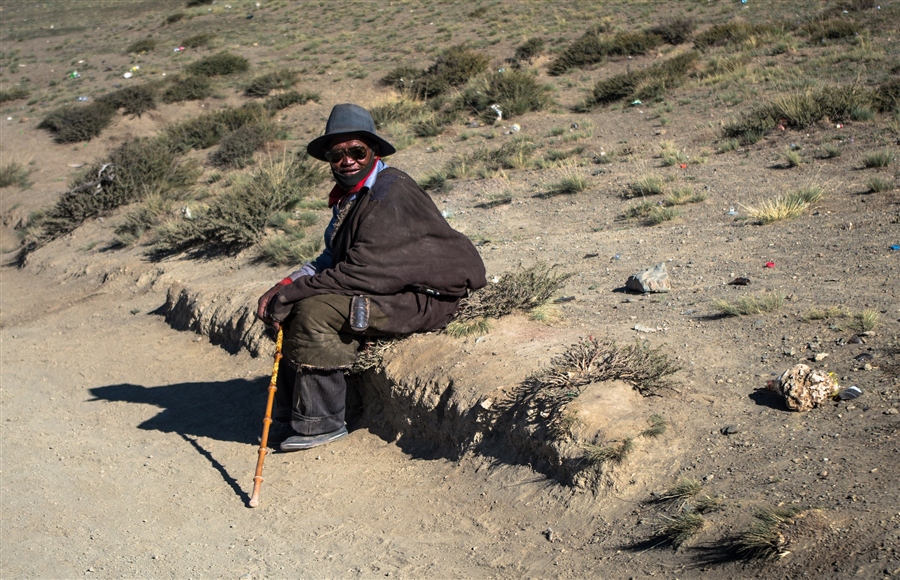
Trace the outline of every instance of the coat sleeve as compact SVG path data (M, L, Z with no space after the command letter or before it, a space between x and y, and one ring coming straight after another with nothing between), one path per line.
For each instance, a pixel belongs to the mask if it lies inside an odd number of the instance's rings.
M476 289L486 285L484 265L476 249L469 239L448 224L429 196L407 177L393 181L386 193L377 195L368 201L344 260L312 276L299 279L282 291L279 298L283 303L295 302L316 294L330 293L347 295L354 294L389 295L411 290L458 297L465 295L468 289Z

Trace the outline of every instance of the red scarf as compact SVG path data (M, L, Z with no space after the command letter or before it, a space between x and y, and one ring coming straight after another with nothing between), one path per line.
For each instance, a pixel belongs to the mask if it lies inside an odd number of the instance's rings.
M337 183L330 193L328 199L328 207L330 208L338 204L343 203L344 200L360 191L376 169L381 158L376 156L374 159L372 167L367 175L359 183L349 190L344 192Z

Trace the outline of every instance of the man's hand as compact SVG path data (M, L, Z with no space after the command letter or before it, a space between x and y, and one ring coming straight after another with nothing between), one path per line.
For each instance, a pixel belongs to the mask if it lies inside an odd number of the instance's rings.
M274 327L276 331L280 328L280 324L286 316L277 321L268 312L270 303L277 295L279 291L287 285L283 279L259 298L258 303L258 308L256 313L257 317L265 323Z

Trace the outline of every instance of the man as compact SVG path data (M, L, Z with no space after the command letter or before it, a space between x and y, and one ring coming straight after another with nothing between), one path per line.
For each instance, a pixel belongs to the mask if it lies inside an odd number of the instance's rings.
M451 228L428 195L406 173L387 166L381 159L395 152L393 145L377 135L371 115L355 104L339 104L332 109L323 135L308 143L308 155L329 163L336 183L328 199L334 215L325 230L325 249L321 255L277 284L259 299L257 316L277 328L284 324L284 357L279 374L274 419L289 423L295 433L280 444L283 451L306 449L336 440L348 434L345 424L346 385L343 373L357 359L359 347L367 337L399 336L442 328L447 324L468 292L486 286L484 264L469 238Z

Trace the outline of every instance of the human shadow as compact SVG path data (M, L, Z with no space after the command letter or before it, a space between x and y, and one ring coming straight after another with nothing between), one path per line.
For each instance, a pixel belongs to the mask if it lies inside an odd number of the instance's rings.
M126 383L93 388L89 391L96 401L124 402L151 405L161 409L157 415L137 425L138 429L178 434L206 459L245 504L249 502L249 496L227 470L198 439L205 438L238 443L256 444L261 430L269 378L262 376L255 379L237 379L221 382L198 382L148 387Z

